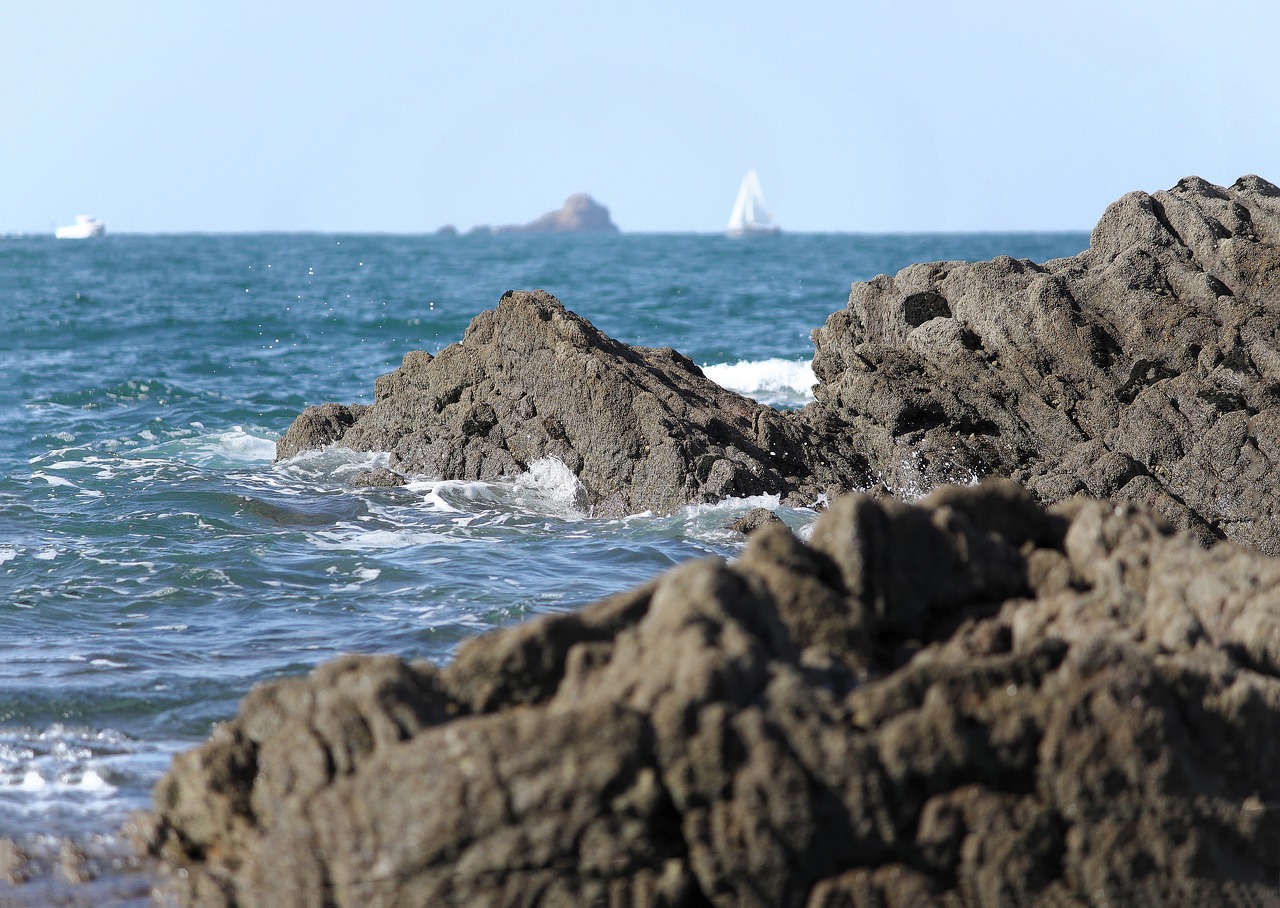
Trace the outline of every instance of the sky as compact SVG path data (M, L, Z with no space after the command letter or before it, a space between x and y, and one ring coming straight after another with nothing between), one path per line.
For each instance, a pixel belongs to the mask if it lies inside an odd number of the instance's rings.
M1270 0L901 0L657 1L642 3L377 0L361 3L220 0L216 3L0 0L0 233L45 232L83 212L104 219L112 232L259 231L428 232L442 226L525 223L584 191L606 206L623 231L723 231L742 175L754 166L778 224L789 231L1085 230L1125 191L1166 189L1192 173L1223 185L1251 172L1280 183L1280 4Z

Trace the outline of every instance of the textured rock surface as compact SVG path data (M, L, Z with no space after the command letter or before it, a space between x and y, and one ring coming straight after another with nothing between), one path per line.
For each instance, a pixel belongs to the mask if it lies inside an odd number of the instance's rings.
M820 493L881 488L911 498L939 484L996 475L1016 478L1047 504L1083 493L1146 505L1207 543L1225 538L1280 555L1280 499L1280 189L1254 176L1225 189L1190 177L1167 192L1131 193L1107 208L1084 254L1041 264L1004 258L982 263L934 262L854 285L848 305L814 333L817 401L802 411L781 415L714 386L689 360L672 351L631 348L609 339L544 293L514 293L475 320L463 341L438 356L411 352L400 370L379 380L373 408L328 406L306 410L279 445L280 456L329 443L393 451L392 469L456 479L513 476L538 457L558 457L579 477L597 514L674 510L687 503L732 495L778 493L794 504L810 504Z
M1256 904L1273 893L1280 867L1280 562L1227 544L1209 550L1138 507L1079 499L1048 513L1011 482L939 489L919 507L856 496L835 501L806 546L779 524L757 530L738 562L693 562L625 595L475 639L443 670L386 657L347 657L299 678L260 685L205 746L180 756L156 790L152 849L185 875L172 883L198 905L870 905Z
M854 286L848 305L814 333L818 401L809 414L832 429L827 445L851 445L866 455L890 490L914 491L994 473L1019 479L1045 502L1085 493L1145 504L1207 541L1226 537L1280 555L1276 525L1280 471L1280 189L1254 176L1225 189L1191 177L1166 192L1128 194L1109 207L1092 233L1090 249L1075 257L1038 264L1001 257L989 263L925 263Z
M521 225L507 225L494 227L482 225L473 228L467 233L482 235L497 233L617 233L620 229L612 222L608 209L583 192L569 197L560 209L545 214L531 222ZM451 226L447 226L440 232L458 232Z
M374 404L367 408L329 404L305 410L277 445L280 457L336 441L352 449L390 451L393 471L481 481L515 477L537 460L552 457L564 463L581 482L585 504L599 517L647 511L667 514L691 502L770 493L812 498L816 491L804 485L813 431L708 380L693 362L673 350L630 347L607 337L544 291L506 293L497 308L477 315L461 340L433 357L418 350L407 355L400 369L376 380ZM838 459L846 476L867 476L864 464L856 457Z

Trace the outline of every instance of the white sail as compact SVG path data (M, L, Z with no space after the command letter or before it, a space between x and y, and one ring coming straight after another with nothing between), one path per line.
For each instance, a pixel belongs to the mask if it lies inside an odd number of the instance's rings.
M758 178L754 169L749 169L742 181L727 227L727 233L732 236L740 236L748 234L775 233L780 229L773 224L773 216L765 206Z

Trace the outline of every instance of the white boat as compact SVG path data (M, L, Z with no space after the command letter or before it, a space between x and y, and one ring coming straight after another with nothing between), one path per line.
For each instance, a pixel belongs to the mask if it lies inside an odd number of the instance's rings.
M104 235L106 225L93 217L86 215L77 215L74 224L56 228L55 237L59 239L85 239Z
M726 230L728 236L741 236L779 233L780 228L774 224L772 214L766 209L759 181L754 169L749 169L742 182Z

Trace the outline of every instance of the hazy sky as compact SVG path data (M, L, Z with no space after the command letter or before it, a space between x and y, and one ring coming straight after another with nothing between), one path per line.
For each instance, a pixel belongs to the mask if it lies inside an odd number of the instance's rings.
M702 0L675 2L347 2L105 2L0 0L0 232L46 231L82 212L105 219L113 231L319 230L416 232L528 221L584 190L606 205L623 230L723 230L742 174L754 165L780 225L790 230L1088 229L1111 200L1132 189L1159 190L1192 173L1223 184L1249 172L1280 182L1280 8L1274 0L1109 0L758 2Z

